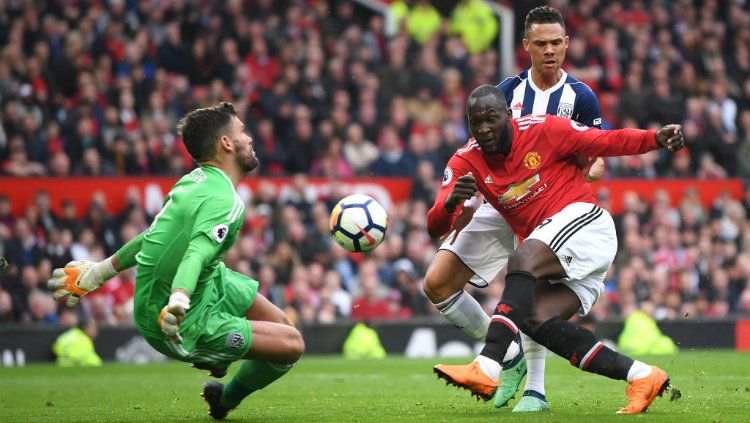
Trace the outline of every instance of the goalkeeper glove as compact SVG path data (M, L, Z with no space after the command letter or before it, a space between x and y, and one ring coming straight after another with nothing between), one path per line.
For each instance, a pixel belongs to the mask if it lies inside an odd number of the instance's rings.
M158 318L159 325L163 333L170 339L178 343L182 343L182 338L179 333L180 327L190 306L189 304L190 300L188 296L183 292L177 291L170 295L168 304L162 309Z
M55 290L52 297L56 300L60 300L67 297L66 304L69 308L76 306L82 296L94 291L104 284L107 281L119 273L113 266L111 257L97 263L85 260L81 261L71 261L63 268L58 268L53 271L52 278L48 282L48 288Z

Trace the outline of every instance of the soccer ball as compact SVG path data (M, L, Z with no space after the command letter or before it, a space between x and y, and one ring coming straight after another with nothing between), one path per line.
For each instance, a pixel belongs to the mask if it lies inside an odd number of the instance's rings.
M380 203L367 195L355 194L341 199L332 210L329 227L331 234L336 242L345 249L352 252L367 252L372 250L380 244L385 236L388 220L387 213Z

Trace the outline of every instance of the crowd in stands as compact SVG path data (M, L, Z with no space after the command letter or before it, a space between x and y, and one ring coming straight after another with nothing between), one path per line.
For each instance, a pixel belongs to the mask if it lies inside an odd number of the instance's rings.
M384 18L346 0L229 0L220 2L111 0L100 2L0 2L0 176L73 176L182 175L194 166L174 130L178 119L193 108L232 100L252 135L261 166L251 178L295 175L293 192L284 198L264 184L247 206L247 221L235 248L227 255L227 266L261 280L261 292L300 322L333 322L339 319L396 319L436 313L421 291L421 281L439 242L426 235L426 214L433 201L446 160L469 137L464 114L467 93L478 84L500 82L495 22L490 8L480 0L463 0L446 14L427 1L394 1L390 4L399 19L397 35L386 36ZM605 128L654 127L673 122L683 123L688 148L673 156L654 152L639 157L609 159L606 177L722 179L728 177L750 178L750 5L734 1L557 1L547 2L564 12L570 43L564 68L593 88L602 105ZM595 318L621 317L638 307L661 319L750 313L750 190L739 200L722 195L707 209L693 191L676 200L661 191L652 204L628 194L625 213L616 216L621 248L607 282L607 291L593 311ZM0 186L0 325L12 322L68 323L80 312L104 324L131 323L134 271L124 272L83 301L79 311L65 310L54 302L45 284L52 270L72 260L104 258L148 226L153 217L145 211L137 191L107 195L128 195L128 208L108 211L106 195L97 194L86 211L67 201L58 215L51 210L49 193L41 191L14 216ZM357 176L399 176L413 179L412 199L389 210L391 225L384 244L367 256L347 254L328 237L328 213L336 198L314 198L306 188L307 175L334 178ZM474 292L489 308L496 304L504 284L500 281ZM517 72L530 66L518 39ZM519 16L540 2L514 1ZM610 194L594 187L607 208Z

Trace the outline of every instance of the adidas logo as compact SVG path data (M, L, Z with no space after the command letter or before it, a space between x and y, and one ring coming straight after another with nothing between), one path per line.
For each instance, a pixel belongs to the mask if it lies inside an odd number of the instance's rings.
M571 256L562 256L563 260L569 265L572 261L573 257Z
M519 102L517 103L511 107L514 110L520 110L524 107L523 106L521 102Z
M489 175L484 179L484 183L487 184L493 184L494 182L491 176Z

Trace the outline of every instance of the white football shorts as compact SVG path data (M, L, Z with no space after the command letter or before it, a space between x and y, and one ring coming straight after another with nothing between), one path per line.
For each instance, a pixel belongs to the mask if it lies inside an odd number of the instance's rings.
M527 238L540 240L549 246L556 254L567 275L564 279L550 281L550 283L563 283L576 293L580 300L581 306L578 313L585 316L604 291L604 278L615 257L618 245L614 223L609 213L598 206L590 203L573 203L540 224Z
M480 288L486 287L498 274L506 264L510 253L514 251L516 239L514 233L500 213L490 203L483 203L476 211L468 225L459 233L455 241L451 245L450 241L453 237L453 231L441 246L439 250L447 250L452 252L476 274L468 282Z

